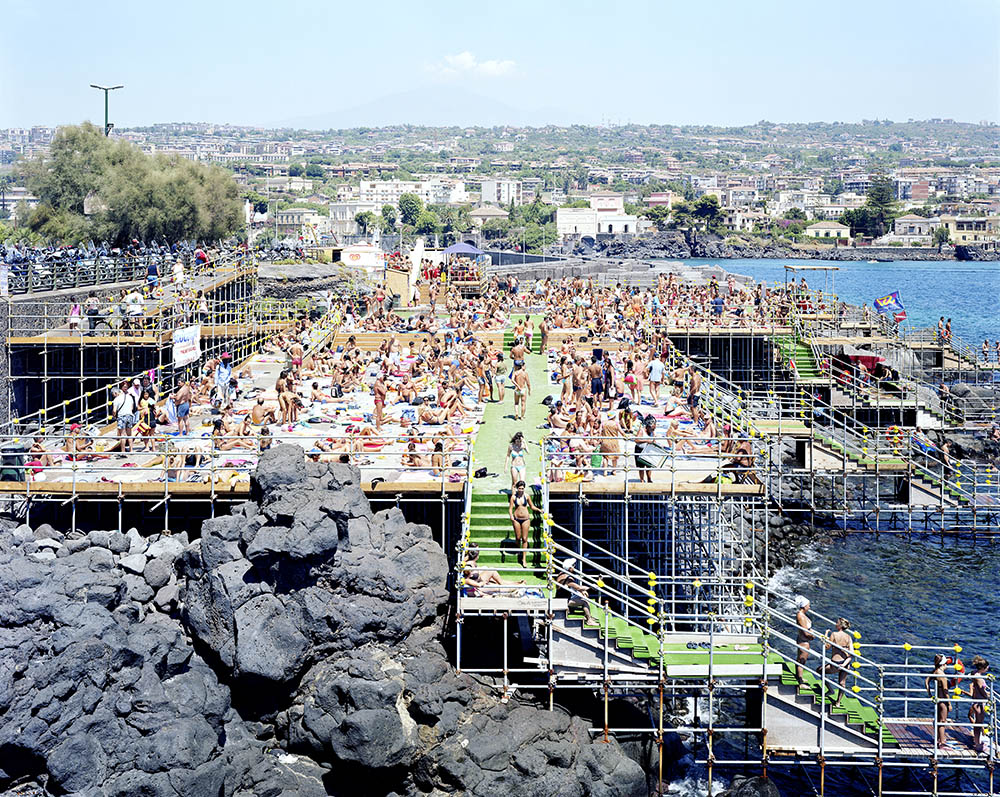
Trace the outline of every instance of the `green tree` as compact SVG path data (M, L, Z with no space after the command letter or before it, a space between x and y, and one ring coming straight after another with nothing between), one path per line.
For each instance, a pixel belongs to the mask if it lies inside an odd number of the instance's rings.
M867 192L866 205L870 211L874 221L872 234L876 237L884 235L897 213L897 204L895 196L895 188L892 179L883 174L874 176Z
M692 204L692 214L697 221L709 230L715 230L721 225L722 219L722 213L717 196L713 194L700 197Z
M691 203L684 201L673 202L670 212L671 220L671 226L678 228L694 227L695 221L693 215L693 209Z
M939 251L943 245L950 242L950 234L948 228L943 225L935 229L932 236L932 243L938 247Z
M439 217L434 212L427 210L422 210L417 218L414 226L417 234L428 235L439 233L441 229L441 225Z
M304 171L306 177L313 178L322 178L324 174L322 167L317 164L307 164Z
M365 211L356 213L354 220L361 230L362 234L367 235L369 231L373 229L377 220L375 214L370 211Z
M304 175L305 171L305 167L300 164L291 164L288 168L288 177L299 177Z
M838 178L826 178L823 183L823 192L834 196L838 195L844 191L844 183Z
M6 199L6 194L12 183L12 181L9 175L0 175L0 214L2 214L1 218L6 218L8 214Z
M27 161L19 169L28 189L40 198L39 206L27 216L27 227L45 237L72 244L92 237L120 244L131 239L195 239L212 241L227 237L243 227L243 201L231 173L217 166L209 166L162 154L148 156L126 141L106 138L96 126L87 124L59 129L48 152ZM89 198L91 214L84 215L85 203Z
M245 197L251 204L255 213L266 213L268 210L268 203L266 198L255 191L251 191L246 192Z
M423 210L423 203L418 195L411 193L405 193L400 196L398 203L400 215L403 223L412 226L416 224L418 218Z
M583 199L576 199L574 200L570 200L566 202L559 207L566 208L590 208L590 201Z
M784 214L785 219L794 220L806 220L807 216L803 210L794 206Z
M845 211L838 220L843 225L850 227L852 237L860 235L871 237L876 235L876 228L877 220L868 205L862 207Z
M386 224L388 229L393 229L397 218L397 212L395 207L390 204L384 204L381 209L381 215Z
M501 219L491 219L485 222L482 227L482 232L485 238L492 240L506 237L510 232L512 226L508 219Z
M641 214L647 218L661 230L666 229L671 215L671 211L669 207L665 205L654 205L644 209Z

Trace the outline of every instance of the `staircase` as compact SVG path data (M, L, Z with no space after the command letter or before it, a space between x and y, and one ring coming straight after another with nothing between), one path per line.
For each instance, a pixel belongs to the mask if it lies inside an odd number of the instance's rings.
M811 346L801 340L788 336L776 336L773 340L782 356L783 362L793 361L796 381L806 383L818 383L827 381L820 371L813 354Z
M535 354L542 354L541 336L536 327L532 337L532 341L531 352ZM504 350L508 352L513 345L515 335L511 329L507 329L504 333Z
M944 503L951 505L971 505L969 493L964 492L951 482L945 481L925 468L917 466L908 469L906 460L900 457L875 457L856 446L823 434L821 430L813 429L813 439L819 451L842 461L845 456L852 470L873 472L877 470L907 472L913 488L923 494L924 499L931 498L936 504L942 490Z
M482 492L473 488L469 524L469 542L478 546L480 550L478 562L483 569L497 569L504 582L512 583L521 581L530 586L542 586L547 584L546 580L530 570L518 571L518 550L509 515L509 495L504 493ZM540 548L541 520L536 514L532 521L532 531L529 548ZM539 551L527 554L529 568L544 568Z
M798 685L794 666L789 662L783 661L780 679L779 695L786 697L790 695L808 698L808 705L817 716L821 710L829 709L830 714L828 721L832 720L868 737L876 744L880 734L883 745L898 745L898 741L886 727L880 724L875 708L862 702L850 693L850 676L848 680L847 691L842 694L828 683L825 698L820 681L811 672L803 671L804 684ZM839 705L833 704L839 695Z
M602 648L605 636L617 653L631 658L633 666L656 668L662 651L665 673L671 677L695 677L708 675L710 657L713 673L721 676L744 674L760 676L763 663L763 648L756 636L745 634L719 636L710 656L708 634L668 634L662 643L656 635L647 631L611 611L606 611L592 600L589 604L592 622L588 625L581 609L566 612L565 628L575 628L577 623L583 638L590 638ZM776 673L784 659L778 654L773 652L768 655L768 672Z

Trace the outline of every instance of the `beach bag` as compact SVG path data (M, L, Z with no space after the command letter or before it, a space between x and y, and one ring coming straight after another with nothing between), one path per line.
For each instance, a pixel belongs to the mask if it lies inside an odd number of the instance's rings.
M474 478L485 478L488 472L486 467L482 467L477 469L474 473Z

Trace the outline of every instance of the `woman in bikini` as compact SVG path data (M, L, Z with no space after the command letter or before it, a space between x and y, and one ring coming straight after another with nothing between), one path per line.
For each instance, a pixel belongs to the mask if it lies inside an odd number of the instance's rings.
M522 480L517 482L514 486L509 505L509 515L512 523L515 536L520 550L519 561L521 567L527 567L526 558L530 532L531 520L531 513L540 511L533 503L530 496L525 493L525 482Z
M935 702L937 722L937 748L946 750L946 733L951 707L949 688L949 681L945 673L945 668L947 660L943 654L936 654L934 658L934 668L930 676L925 679L925 684L929 697Z
M852 641L849 631L851 622L844 618L839 618L836 623L836 629L825 639L825 648L831 650L831 661L839 683L840 690L832 704L839 707L846 690L846 684L851 659Z
M526 478L525 452L523 434L522 432L517 432L510 441L506 458L505 467L509 467L512 488L519 482L524 482Z
M804 666L808 664L808 660L811 652L811 641L814 637L812 630L812 622L808 615L810 608L810 603L807 598L800 596L797 600L797 609L796 620L798 628L796 642L798 651L797 653L796 678L799 685L804 685Z

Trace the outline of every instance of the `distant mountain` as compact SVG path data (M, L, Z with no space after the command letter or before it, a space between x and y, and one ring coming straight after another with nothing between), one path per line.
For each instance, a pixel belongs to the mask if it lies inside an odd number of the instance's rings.
M567 112L552 108L536 109L516 108L502 102L456 87L438 86L431 89L399 92L362 104L329 112L299 116L283 120L274 126L320 130L334 128L376 127L400 124L410 124L420 126L535 126L566 122Z

